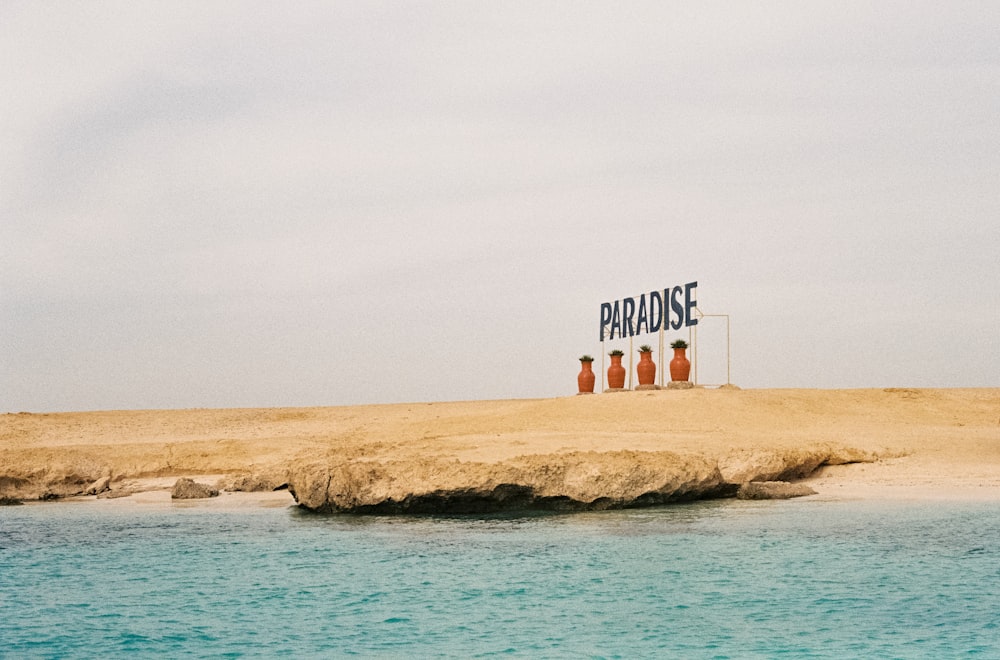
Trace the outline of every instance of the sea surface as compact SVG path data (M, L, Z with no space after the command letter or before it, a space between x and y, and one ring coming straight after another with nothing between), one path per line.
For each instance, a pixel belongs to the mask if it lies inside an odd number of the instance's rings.
M99 503L50 503L0 508L0 656L7 658L152 657L362 657L883 658L1000 658L1000 508L996 503L823 501L808 498L777 502L713 501L651 509L569 514L439 517L366 517L310 514L292 507L219 510L186 506L103 506Z

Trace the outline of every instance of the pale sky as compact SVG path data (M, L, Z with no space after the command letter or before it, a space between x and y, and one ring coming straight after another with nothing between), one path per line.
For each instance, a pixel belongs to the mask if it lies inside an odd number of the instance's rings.
M701 312L731 315L731 381L744 388L999 387L1000 368L1000 3L992 2L369 2L197 2L1 2L0 21L0 411L296 406L562 396L575 393L579 355L629 347L628 340L599 343L600 304L695 281ZM698 327L702 383L725 381L723 321L709 318Z

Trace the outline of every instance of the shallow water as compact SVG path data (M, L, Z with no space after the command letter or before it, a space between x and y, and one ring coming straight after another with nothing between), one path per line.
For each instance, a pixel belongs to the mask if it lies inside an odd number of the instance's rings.
M105 507L93 504L47 504L0 508L0 655L14 657L155 655L213 657L264 656L440 656L766 658L780 657L1000 657L1000 508L991 503L907 503L829 502L806 499L783 502L719 501L641 510L531 516L370 518L312 515L290 507L217 511L187 507Z

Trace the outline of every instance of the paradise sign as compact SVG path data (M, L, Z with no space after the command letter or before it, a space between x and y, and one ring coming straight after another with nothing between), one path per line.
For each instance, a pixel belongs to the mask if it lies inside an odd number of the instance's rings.
M692 310L696 307L695 292L697 281L680 286L676 286L641 294L638 298L629 297L609 303L602 303L600 309L600 340L629 337L671 329L677 330L683 327L697 325L699 319L692 317Z

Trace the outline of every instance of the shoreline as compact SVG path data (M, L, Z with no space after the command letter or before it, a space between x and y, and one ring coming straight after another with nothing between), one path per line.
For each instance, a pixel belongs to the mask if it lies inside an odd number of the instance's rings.
M41 500L22 501L21 505L35 507L80 506L122 511L142 509L206 511L241 511L263 509L299 509L297 502L288 490L267 492L221 492L218 497L183 500L171 499L169 491L160 489L138 492L128 496L114 499L99 499L95 496L81 495L45 501ZM816 494L793 498L805 501L826 502L857 502L861 503L882 502L906 503L920 506L941 503L1000 503L1000 488L988 485L953 485L940 489L925 485L905 485L867 484L858 482L838 483L818 483L808 478L800 482L815 489ZM707 500L657 505L656 509ZM733 501L734 497L712 498L712 501Z
M32 500L38 495L87 502L79 496L102 478L121 502L214 508L302 504L312 510L375 513L490 511L491 507L579 509L618 508L733 495L740 482L776 480L798 482L814 489L820 499L966 500L1000 501L1000 388L938 389L887 388L858 390L660 390L550 399L371 405L350 407L211 410L122 411L0 415L0 496ZM213 485L222 493L207 500L170 500L169 489L180 476ZM269 492L286 484L292 491Z
M906 457L901 457L871 463L822 466L814 473L796 482L813 488L817 492L798 499L828 502L856 501L861 502L886 501L922 504L941 502L1000 502L1000 483L990 483L974 479L961 480L926 477L922 479L906 478L893 479L893 467L905 463ZM243 491L221 491L217 497L190 499L172 499L169 486L163 478L145 480L134 493L122 497L102 499L95 495L78 495L50 500L26 500L20 504L32 506L55 506L59 505L94 506L110 509L129 509L140 507L187 509L209 511L299 507L289 490L247 492ZM200 475L187 475L193 480L200 479ZM715 500L734 499L726 496Z
M922 480L892 478L893 467L906 462L904 457L871 463L824 466L811 475L797 482L813 488L817 492L798 499L828 502L863 502L888 501L900 503L927 504L942 502L1000 502L1000 484L984 482L980 480L943 480L939 478L926 477ZM297 502L288 490L246 492L242 491L221 491L217 497L192 499L171 499L170 487L161 479L151 479L138 485L138 491L123 497L102 499L94 495L79 495L51 500L26 500L21 504L32 506L55 506L60 505L93 506L109 509L133 509L139 507L212 511L283 508L298 508ZM187 478L198 479L199 475L191 475ZM715 500L735 499L728 497Z

